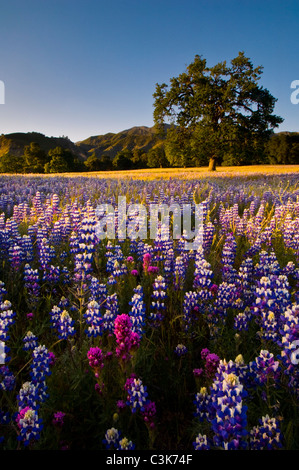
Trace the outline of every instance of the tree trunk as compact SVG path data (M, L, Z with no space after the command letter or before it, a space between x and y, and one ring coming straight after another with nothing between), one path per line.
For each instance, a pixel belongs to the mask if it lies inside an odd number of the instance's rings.
M211 171L216 171L216 159L215 157L211 157L209 161L209 165L208 170Z

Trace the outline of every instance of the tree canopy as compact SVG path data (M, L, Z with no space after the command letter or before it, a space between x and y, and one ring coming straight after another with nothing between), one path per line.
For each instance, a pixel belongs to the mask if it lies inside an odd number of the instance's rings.
M277 126L283 122L282 118L273 114L276 99L272 96L268 90L258 85L262 72L262 66L254 67L249 58L245 57L244 52L239 52L238 56L227 65L226 61L219 63L212 67L208 67L205 59L198 55L182 74L170 79L170 86L164 83L156 85L156 89L153 95L154 99L154 121L157 128L161 133L165 132L165 122L172 126L167 130L165 148L167 158L172 166L181 166L200 165L209 163L209 167L212 171L225 157L230 156L235 164L260 163L262 158L265 144Z

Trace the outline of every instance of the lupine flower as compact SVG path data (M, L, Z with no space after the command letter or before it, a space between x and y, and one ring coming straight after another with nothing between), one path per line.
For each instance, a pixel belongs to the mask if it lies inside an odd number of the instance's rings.
M96 337L102 335L103 332L102 327L102 323L103 321L99 304L94 300L93 300L88 303L86 313L85 311L84 317L86 321L87 325L89 325L86 331L87 336L92 337Z
M194 414L200 421L202 421L209 418L209 416L210 396L206 387L201 387L200 391L196 393L195 399L193 403L195 404L196 408L196 410Z
M260 424L259 426L255 426L250 432L250 450L276 450L282 448L282 437L278 420L275 418L270 418L268 414L259 420Z
M211 265L204 258L203 251L199 249L196 254L195 261L195 266L193 288L197 291L199 299L204 300L208 300L212 298L212 289L211 291L213 273L211 269Z
M36 336L30 331L29 330L23 339L24 345L23 349L26 350L32 350L36 347L38 346L38 341Z
M187 352L188 351L186 346L182 344L178 344L175 349L175 354L180 357L186 354Z
M75 335L74 322L69 313L65 310L63 310L58 321L57 330L58 328L58 335L60 339L66 339L71 336Z
M107 297L107 286L104 284L100 283L98 279L93 276L92 275L91 280L89 285L90 293L90 300L96 301L99 305L100 308L103 308L105 302Z
M298 396L299 396L299 377L298 360L299 330L299 308L298 304L294 304L291 308L287 308L281 317L281 325L280 334L277 343L281 350L279 358L282 362L283 366L283 373L288 379L288 385L291 392Z
M206 435L198 434L196 437L194 442L193 443L194 450L210 450L210 448L211 448Z
M151 324L154 326L158 326L164 317L164 312L166 307L165 305L166 293L165 288L166 290L165 279L161 276L157 276L154 283L153 288L151 307L150 316L149 314Z
M236 278L237 274L233 266L234 264L236 253L236 249L237 245L233 234L228 232L226 239L223 249L222 253L222 257L223 269L222 268L223 276L223 282L227 282L228 284L236 282Z
M132 323L132 331L135 331L141 338L144 332L145 318L145 307L143 290L142 286L138 285L134 290L134 294L129 304L131 308L129 313L130 319Z
M148 398L147 387L143 385L142 380L138 378L128 378L125 385L125 389L127 390L127 405L129 405L131 409L132 413L134 413L139 410L144 413L145 409L145 405L148 404Z
M236 450L246 448L247 444L246 440L247 432L247 407L244 403L244 399L247 397L247 393L236 375L223 373L221 379L213 382L211 389L211 422L212 430L214 434L213 441L216 446L228 450Z
M237 313L237 314L234 318L234 328L240 332L243 331L248 331L251 318L252 318L251 311L247 306L244 310L244 311Z
M4 365L0 367L0 390L7 391L12 391L14 388L16 384L16 379L14 375L6 365Z
M22 247L21 248L18 244L14 243L9 249L9 252L8 252L11 265L14 270L18 270L24 260L24 253Z
M120 439L118 443L117 450L132 450L136 447L135 446L128 438L124 437L125 438Z
M18 409L20 410L26 407L29 407L33 409L38 409L40 406L40 399L37 387L33 382L28 381L23 383L21 387L17 396L18 405Z
M32 362L30 366L30 375L32 383L36 386L37 392L39 396L39 401L42 402L48 397L46 380L47 376L51 375L50 364L51 364L51 360L48 349L44 346L39 346L35 347L32 353Z
M258 384L258 385L262 385L266 383L269 379L272 379L274 385L277 380L280 374L281 370L279 362L274 360L274 355L267 350L261 350L259 355L254 361L250 362L249 367L251 373L253 377L254 382Z
M175 290L179 290L183 289L185 280L186 272L186 267L182 256L179 256L175 258L174 265L174 288Z
M109 429L108 429L105 434L105 438L103 441L106 447L106 449L117 448L120 435L119 431L115 428L113 427Z
M107 296L105 303L105 312L103 316L103 330L108 332L109 333L113 334L114 330L114 323L116 318L119 313L119 307L118 298L116 293Z
M30 303L34 303L38 300L40 293L40 285L38 269L33 270L27 262L24 268L24 279L25 285L28 295L28 299Z
M41 419L39 419L37 411L29 407L25 407L19 411L17 418L17 423L20 430L20 435L19 433L18 439L23 442L25 446L27 446L38 440L40 437L40 432L42 428Z
M183 309L183 319L184 327L185 331L188 331L196 320L198 316L198 292L190 291L191 292L187 292L184 294Z
M10 301L6 300L5 300L1 303L0 308L0 341L4 341L3 342L7 341L10 337L8 333L9 328L15 323L15 318L16 314L11 308L12 305Z
M51 328L54 329L58 329L59 327L60 318L62 313L62 311L59 305L54 305L51 310L50 314L51 320Z
M125 437L121 439L121 432L115 428L113 427L109 429L108 429L105 434L105 438L103 441L103 443L108 450L112 449L119 450L132 450L136 447L135 446L130 440Z
M0 281L0 303L4 302L3 301L3 298L7 293L4 282Z

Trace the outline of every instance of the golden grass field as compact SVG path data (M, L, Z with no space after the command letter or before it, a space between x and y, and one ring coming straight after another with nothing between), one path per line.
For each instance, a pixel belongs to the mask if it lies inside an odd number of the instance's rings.
M88 177L119 179L119 178L126 179L150 180L176 178L177 179L192 179L212 177L234 177L249 176L290 174L299 173L299 165L254 165L250 166L235 166L225 167L219 166L214 172L208 171L208 167L173 168L161 168L115 171L76 172L64 173L34 174L1 174L5 176L36 177Z
M172 178L193 179L204 177L211 177L224 176L228 177L243 176L266 174L289 174L299 173L299 165L255 165L255 166L223 167L218 167L215 172L210 172L207 167L177 168L161 168L118 171L107 171L72 173L64 173L63 176L80 176L106 178L152 179L157 179L161 178L166 179ZM54 177L58 175L50 175Z

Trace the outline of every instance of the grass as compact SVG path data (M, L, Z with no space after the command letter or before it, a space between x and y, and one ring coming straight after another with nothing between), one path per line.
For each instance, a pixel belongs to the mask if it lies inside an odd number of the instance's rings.
M109 178L116 179L120 178L129 179L138 179L147 180L176 178L183 179L193 179L205 177L225 177L248 176L269 175L290 174L299 173L299 165L253 165L251 166L233 166L225 167L219 166L215 172L208 171L208 167L174 168L157 168L132 170L114 171L77 172L67 173L43 174L39 175L35 174L17 175L29 177L27 176L60 177L88 177Z

